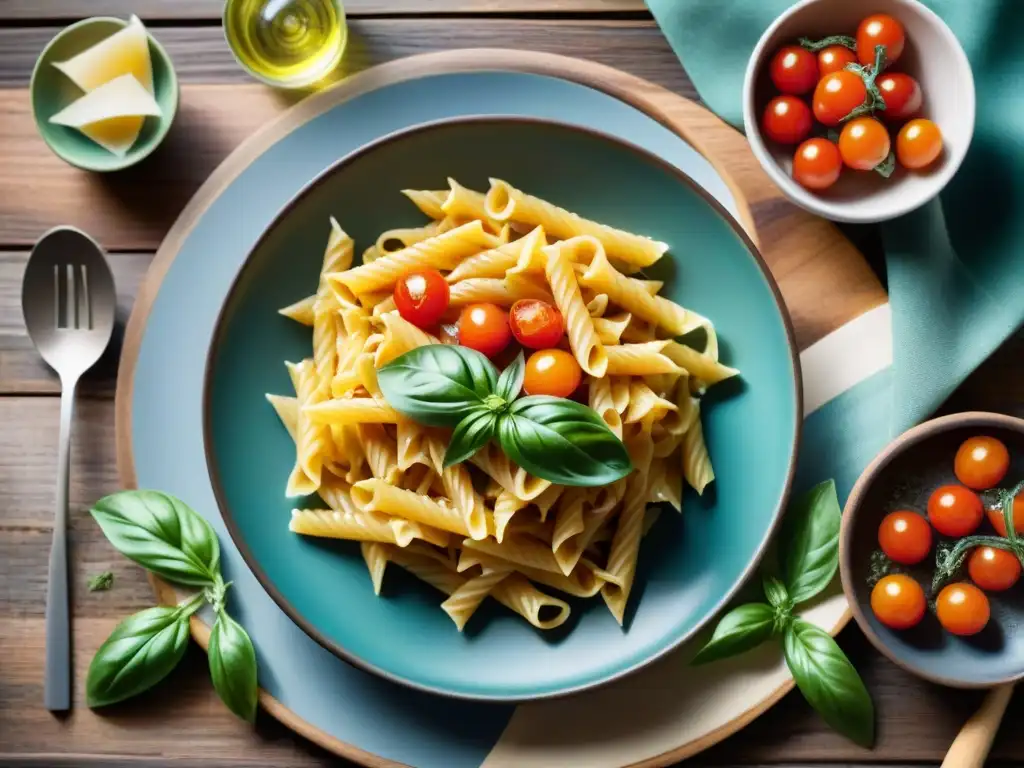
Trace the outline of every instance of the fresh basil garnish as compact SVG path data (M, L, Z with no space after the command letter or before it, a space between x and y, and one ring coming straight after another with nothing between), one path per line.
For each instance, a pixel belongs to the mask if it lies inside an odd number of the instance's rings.
M497 385L497 371L486 357L473 349L460 346L436 344L419 347L403 354L378 370L378 383L389 405L403 415L424 425L454 427L475 408L483 404L484 398L494 393Z
M716 627L712 637L691 662L696 665L707 663L743 653L759 645L771 636L774 625L774 612L771 607L762 603L751 603L736 607L723 616Z
M838 567L838 545L841 514L834 482L829 480L813 488L791 504L783 520L780 537L784 550L781 554L782 580L794 604L802 603L819 593L832 581Z
M793 605L793 600L790 598L789 593L782 581L771 575L765 575L762 580L763 588L764 592L769 604L774 608L789 612Z
M468 459L488 443L495 433L499 417L496 412L485 407L472 412L459 423L454 430L444 457L443 467L446 468Z
M140 491L115 493L99 500L90 511L109 541L123 554L154 573L178 584L203 587L213 583L219 567L220 558L219 543L209 524L179 499L161 492L144 490Z
M175 606L157 606L139 612L121 622L94 655L87 674L86 687L87 703L91 708L112 704L134 696L151 687L168 675L180 661L188 647L190 611L199 608L198 602L194 608L186 609Z
M218 614L211 632L208 648L208 658L212 682L221 700L239 717L252 723L255 719L258 694L256 657L252 641L242 627L221 609Z
M530 473L558 484L570 486L598 486L610 484L628 475L634 468L626 448L594 410L568 399L539 395L517 400L498 422L498 433L502 447L511 460Z
M797 685L805 698L831 727L862 746L870 747L874 739L874 708L869 694L856 670L831 636L813 624L796 617L787 627L783 639L784 655Z
M511 403L519 394L522 388L525 375L525 357L521 350L515 359L499 376L495 390L495 394L507 403Z

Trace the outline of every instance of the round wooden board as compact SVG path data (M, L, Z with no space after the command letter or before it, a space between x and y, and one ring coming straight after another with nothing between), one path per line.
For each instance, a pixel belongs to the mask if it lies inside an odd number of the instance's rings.
M137 487L131 440L131 412L133 377L146 322L162 281L182 242L210 203L257 157L287 133L344 100L389 84L434 74L488 70L508 70L564 78L608 93L636 107L681 136L709 160L732 193L743 226L758 245L781 290L790 312L800 350L888 300L885 292L863 258L832 224L807 214L786 201L757 164L743 136L701 106L651 83L600 64L549 54L499 49L469 49L458 51L420 55L384 64L351 77L294 105L245 141L217 168L189 202L161 245L140 290L126 329L116 392L116 425L117 459L121 484L127 488ZM792 688L791 678L723 726L679 746L631 766L666 766L704 750L748 724ZM302 720L263 690L259 702L272 715L297 732L342 757L373 768L400 765L343 742ZM172 586L152 578L159 601L174 604L179 598ZM209 628L194 616L191 634L205 650L209 635ZM837 633L849 618L848 612L830 628Z

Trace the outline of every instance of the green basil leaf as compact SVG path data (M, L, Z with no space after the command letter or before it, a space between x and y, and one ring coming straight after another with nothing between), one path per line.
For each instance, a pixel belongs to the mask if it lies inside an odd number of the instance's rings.
M841 514L834 481L828 480L816 486L790 505L785 514L780 535L782 579L795 606L819 593L830 584L838 567L838 545Z
M774 623L774 612L771 607L763 603L751 603L738 606L723 616L716 627L711 639L697 654L691 663L697 665L737 655L752 649L771 637Z
M514 402L509 410L498 419L498 434L502 448L512 461L531 474L554 483L573 486L603 486L623 478L632 471L633 466L626 448L594 410L570 400L547 396L530 396Z
M184 655L189 641L189 612L174 606L158 606L141 611L121 622L94 655L87 674L86 689L87 702L90 707L104 706L130 698L150 688L172 671Z
M222 609L218 614L210 635L208 654L212 682L220 698L231 711L239 717L252 723L255 719L258 695L256 655L251 639L243 628Z
M220 555L218 539L210 525L184 502L170 495L155 491L141 490L119 492L100 499L90 511L108 539L118 551L150 571L175 583L192 586L205 586L213 583L219 570Z
M458 424L453 432L444 457L443 465L444 469L468 459L484 446L495 434L498 418L498 414L491 410L482 408L471 413Z
M828 633L802 619L795 619L786 629L783 640L785 658L797 685L805 698L832 728L864 747L870 747L874 740L875 723L873 703L863 682L853 665Z
M525 356L521 350L514 361L503 371L498 379L495 394L510 404L518 396L522 388L525 374Z
M407 417L424 425L454 427L475 408L481 405L486 397L494 393L497 383L497 371L484 355L468 347L437 344L413 349L380 368L377 372L379 385L385 398L390 406Z
M792 603L785 585L777 578L766 574L762 579L764 592L767 599L771 606L788 610L792 608Z

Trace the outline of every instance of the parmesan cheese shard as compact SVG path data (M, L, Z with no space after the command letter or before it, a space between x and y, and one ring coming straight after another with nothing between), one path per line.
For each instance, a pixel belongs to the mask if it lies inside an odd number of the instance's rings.
M125 74L133 75L146 91L153 95L153 81L148 34L140 19L133 14L124 28L64 62L55 62L54 66L72 80L79 88L88 93Z
M153 97L132 74L125 74L110 81L87 93L50 118L51 123L76 128L98 144L119 157L123 157L134 143L138 136L146 116L160 116L161 109Z

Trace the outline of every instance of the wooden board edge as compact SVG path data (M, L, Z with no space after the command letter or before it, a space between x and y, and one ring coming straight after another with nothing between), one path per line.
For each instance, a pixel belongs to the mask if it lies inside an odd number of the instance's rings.
M759 245L753 214L740 185L729 171L710 154L702 133L689 129L688 120L699 117L715 130L734 130L700 105L652 83L602 64L554 54L506 49L477 48L417 55L382 64L355 75L296 104L244 141L220 164L189 201L161 244L139 289L125 332L115 392L115 453L119 479L124 488L138 487L132 452L131 415L134 375L146 322L163 279L184 240L208 206L251 162L288 133L342 102L385 85L431 75L488 70L509 70L566 79L600 90L638 108L688 142L711 163L733 196L741 224L755 243ZM304 721L261 688L260 703L270 714L293 730L335 754L371 768L408 768L339 740ZM701 752L750 723L784 696L792 687L791 680L746 712L698 740L633 765L628 768L658 768ZM177 601L173 586L150 576L159 601L173 603ZM205 650L209 639L209 626L194 616L190 627L197 643ZM672 116L643 91L657 94L658 99L669 100L686 115L683 121ZM848 610L831 633L837 634L851 618Z

